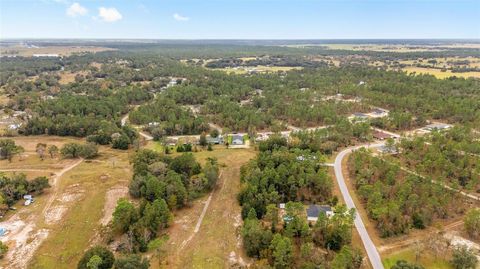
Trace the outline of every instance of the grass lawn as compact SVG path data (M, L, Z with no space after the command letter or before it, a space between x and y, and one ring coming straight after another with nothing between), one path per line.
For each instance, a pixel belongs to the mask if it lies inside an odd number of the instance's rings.
M409 248L410 249L406 249L387 255L385 255L383 259L383 263L386 269L390 268L399 260L404 260L411 263L415 263L415 254L414 250ZM444 257L440 257L434 258L433 256L429 256L425 253L420 256L419 263L421 265L427 269L454 269Z

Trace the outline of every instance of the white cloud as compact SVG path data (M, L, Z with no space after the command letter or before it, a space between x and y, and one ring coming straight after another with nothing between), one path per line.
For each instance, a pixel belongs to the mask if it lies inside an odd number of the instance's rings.
M173 13L173 18L178 21L187 21L191 18L183 16L177 13L175 13L174 15Z
M88 10L84 7L82 6L78 3L74 3L69 7L67 8L66 13L68 16L72 17L83 16L87 14L88 12Z
M110 8L100 7L99 10L99 16L103 21L108 22L114 22L119 20L122 19L122 16L119 11L115 8Z

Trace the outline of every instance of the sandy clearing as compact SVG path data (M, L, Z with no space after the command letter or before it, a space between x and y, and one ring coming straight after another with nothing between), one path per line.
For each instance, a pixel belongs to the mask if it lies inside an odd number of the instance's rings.
M44 229L36 230L36 226L34 222L34 218L30 217L28 221L24 222L18 215L14 215L8 222L2 223L2 227L4 227L10 232L2 238L2 242L6 243L10 247L5 259L10 261L5 268L10 268L14 269L21 268L26 268L28 262L32 257L35 251L40 245L43 240L48 236L50 230Z
M43 216L47 225L57 223L63 216L68 208L63 205L57 205L53 208L52 205L55 201L63 202L63 200L69 201L71 197L64 197L64 195L58 198L57 182L63 175L81 163L84 159L80 159L65 167L54 176L50 182L55 192L51 193L40 216L37 214L30 214L26 220L21 220L20 215L28 209L24 207L15 214L11 216L8 220L1 222L1 226L6 228L9 232L6 236L2 237L2 242L7 242L10 248L5 260L6 268L18 269L16 268L26 268L29 262L38 248L48 236L50 230L46 229L38 229L36 224L39 217ZM67 192L67 196L72 193Z
M46 225L47 224L50 225L58 223L63 217L65 214L68 208L65 206L60 205L58 206L52 207L46 212L44 216Z
M111 220L112 219L112 215L116 206L117 202L120 198L126 197L128 193L128 187L122 186L118 187L115 187L107 191L106 196L105 203L103 211L103 216L100 222L104 226L108 224Z

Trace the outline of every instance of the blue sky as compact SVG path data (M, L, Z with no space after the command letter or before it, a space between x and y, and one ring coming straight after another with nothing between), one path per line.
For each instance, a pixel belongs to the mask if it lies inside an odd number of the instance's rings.
M480 0L288 0L104 0L0 0L0 38L140 38L163 39L354 39L377 38L480 38Z

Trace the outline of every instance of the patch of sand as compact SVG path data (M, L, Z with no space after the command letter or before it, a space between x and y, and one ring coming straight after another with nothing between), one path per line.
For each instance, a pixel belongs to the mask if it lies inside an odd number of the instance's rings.
M100 222L102 225L106 225L111 221L114 210L119 199L127 196L128 192L128 187L122 186L120 187L115 187L107 191L106 196L106 203L105 201L103 212L103 216Z
M8 220L1 223L2 227L6 228L9 232L6 236L2 237L2 242L6 243L9 247L9 250L5 259L9 261L5 268L17 269L18 268L26 268L29 260L31 259L35 251L49 234L49 230L45 229L36 230L35 219L31 218L26 222L22 221L17 214Z
M56 207L52 207L48 210L46 212L44 218L45 216L45 223L49 225L55 224L59 222L62 219L66 212L67 211L67 207L65 206L54 206Z

